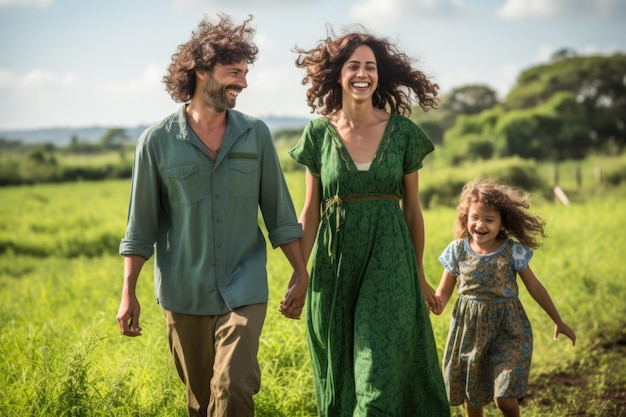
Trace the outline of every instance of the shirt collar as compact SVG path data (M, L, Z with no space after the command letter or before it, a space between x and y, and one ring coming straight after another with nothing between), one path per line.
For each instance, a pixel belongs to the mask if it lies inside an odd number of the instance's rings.
M230 109L226 111L227 113L227 128L224 136L224 140L230 142L234 140L253 126L245 115L238 111ZM183 104L170 120L170 123L168 129L171 133L177 135L180 139L189 140L189 126L186 119L186 113L185 111L187 104Z

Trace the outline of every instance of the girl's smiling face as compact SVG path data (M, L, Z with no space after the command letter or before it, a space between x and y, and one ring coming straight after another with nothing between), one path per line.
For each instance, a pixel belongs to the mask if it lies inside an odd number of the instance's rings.
M503 229L501 216L497 210L486 207L482 202L475 202L470 205L468 213L468 218L467 229L474 243L482 249L488 251L499 246L498 237L499 233Z
M370 99L377 87L378 83L378 72L375 54L370 47L365 45L361 45L356 48L348 60L342 65L340 82L342 87L344 97L349 96L356 100Z

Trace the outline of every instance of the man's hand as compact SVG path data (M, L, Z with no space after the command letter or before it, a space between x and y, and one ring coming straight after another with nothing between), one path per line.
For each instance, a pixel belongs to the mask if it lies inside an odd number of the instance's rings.
M120 304L117 316L117 320L122 334L132 337L141 336L141 332L142 330L139 324L140 310L140 303L135 295L123 295Z

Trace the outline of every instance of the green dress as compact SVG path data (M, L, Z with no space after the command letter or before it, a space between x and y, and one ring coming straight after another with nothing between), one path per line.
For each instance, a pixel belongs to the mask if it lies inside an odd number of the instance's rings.
M415 253L410 234L398 201L403 197L402 176L421 168L423 158L435 148L418 126L404 116L391 115L379 148L368 171L359 171L327 117L308 123L299 142L289 154L321 180L322 217L313 254L307 303L307 337L312 360L314 380L319 415L323 417L430 417L449 416L450 412L429 317L422 297Z

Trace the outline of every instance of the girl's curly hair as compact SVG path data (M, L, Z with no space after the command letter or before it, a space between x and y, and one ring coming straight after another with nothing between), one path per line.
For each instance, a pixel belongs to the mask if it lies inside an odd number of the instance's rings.
M528 212L529 205L527 195L521 188L502 184L490 179L484 179L478 178L466 184L463 188L457 210L457 219L455 225L455 238L469 238L468 226L468 214L471 204L480 202L486 207L496 210L500 215L504 230L500 232L499 238L504 238L508 235L512 235L521 243L528 248L535 249L541 245L538 237L545 238L544 227L546 223L541 217Z
M399 51L395 44L384 38L379 38L367 32L361 25L357 30L337 38L331 27L327 28L328 36L312 49L302 49L296 46L293 50L299 55L295 62L296 67L306 69L306 74L302 80L303 86L311 82L311 86L307 91L307 103L312 113L317 110L320 115L327 115L340 109L342 105L342 94L341 85L337 82L340 78L342 66L359 46L365 45L371 48L376 58L379 78L378 86L373 96L374 107L394 113L409 115L412 110L412 95L424 111L438 107L438 84L432 83L424 73L412 68L412 60L404 53Z
M240 26L235 26L227 15L219 14L219 23L213 24L205 17L193 32L190 40L178 46L177 52L172 55L172 61L165 75L162 80L174 101L179 102L188 102L193 95L196 84L195 69L212 70L216 63L227 65L245 60L249 64L253 64L259 51L253 40L255 29L249 26L253 18L252 14Z

